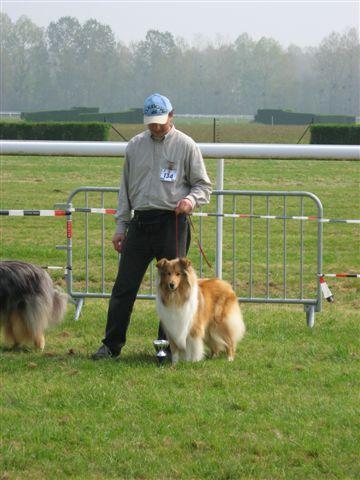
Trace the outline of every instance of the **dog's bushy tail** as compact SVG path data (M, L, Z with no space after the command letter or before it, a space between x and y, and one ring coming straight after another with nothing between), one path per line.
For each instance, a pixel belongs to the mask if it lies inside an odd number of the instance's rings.
M11 324L14 318L23 323L27 330L33 337L41 334L49 325L59 323L63 318L65 313L67 302L67 295L60 291L54 289L52 281L48 273L38 266L24 262L16 261L0 261L0 323L3 325Z
M246 329L241 310L237 300L233 303L233 307L230 311L227 317L227 324L230 331L233 339L235 343L240 342L246 333Z
M44 331L50 326L56 325L62 321L66 312L67 302L67 296L62 292L54 288L50 279L50 281L43 282L41 290L38 295L26 298L25 301L26 306L22 311L22 317L32 335L36 336Z
M63 319L66 312L68 298L67 294L56 288L53 291L53 295L52 312L50 324L55 325L61 322Z

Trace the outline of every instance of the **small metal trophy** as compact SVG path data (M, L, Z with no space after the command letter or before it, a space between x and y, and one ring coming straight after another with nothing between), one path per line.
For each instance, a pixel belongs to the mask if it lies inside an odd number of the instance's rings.
M156 355L160 367L162 366L168 355L166 351L169 347L169 343L168 341L163 339L164 340L154 340L153 344L156 351Z

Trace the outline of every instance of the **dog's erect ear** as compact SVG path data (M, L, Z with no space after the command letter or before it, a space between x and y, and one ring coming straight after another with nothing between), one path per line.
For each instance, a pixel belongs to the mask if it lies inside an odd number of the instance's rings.
M156 267L159 269L165 268L164 267L168 262L169 261L165 258L163 258L157 262Z
M188 258L184 257L182 258L180 258L179 261L180 265L182 266L184 270L186 270L191 266L191 262Z

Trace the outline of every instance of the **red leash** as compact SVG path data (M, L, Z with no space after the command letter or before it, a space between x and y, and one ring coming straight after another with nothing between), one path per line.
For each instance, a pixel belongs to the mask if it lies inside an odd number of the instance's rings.
M176 241L175 239L176 254L176 258L179 258L179 236L178 219L178 215L174 214L176 215L175 224L175 233ZM210 269L211 268L213 267L207 258L205 253L198 238L195 235L196 242L198 246L200 252ZM186 220L191 228L193 229L194 235L195 233L195 229L191 219L189 215L186 215ZM186 248L186 236L184 236L184 254L185 256Z
M194 235L197 244L200 252L203 257L209 268L212 268L212 266L208 259L206 255L198 238ZM190 228L191 226L195 235L195 228L189 215L186 218Z

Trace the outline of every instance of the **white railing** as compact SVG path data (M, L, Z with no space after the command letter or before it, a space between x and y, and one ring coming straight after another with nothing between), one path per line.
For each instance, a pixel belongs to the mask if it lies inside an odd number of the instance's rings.
M316 160L327 159L337 159L356 160L360 159L360 146L354 145L304 145L282 144L257 144L223 143L216 144L210 143L198 143L204 157L211 158L255 158L266 159L270 158L283 159L312 159ZM53 155L60 156L104 156L115 157L124 155L127 143L123 142L97 142L75 141L22 141L4 140L0 142L0 154L5 155L44 155L49 156Z
M11 111L0 111L0 118L21 118L21 112Z

